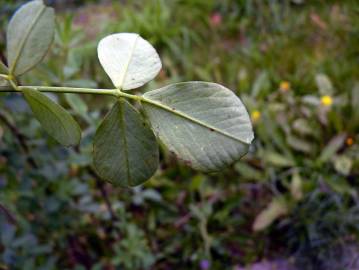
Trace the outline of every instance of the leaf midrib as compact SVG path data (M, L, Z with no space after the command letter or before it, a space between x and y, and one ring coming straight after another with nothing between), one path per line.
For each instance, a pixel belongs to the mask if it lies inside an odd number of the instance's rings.
M38 21L39 20L46 9L46 6L43 5L42 8L34 18L34 20L32 21L30 26L26 34L19 47L19 49L15 57L13 64L10 69L10 74L13 74L14 70L15 70L20 56L24 48L25 44L28 39L30 35L30 34Z
M126 107L125 101L121 100L118 101L120 108L120 118L119 116L120 122L120 126L122 127L124 136L123 137L124 151L125 157L126 169L127 177L129 185L132 185L132 179L130 171L130 166L128 157L128 148L126 126L124 118L125 105Z
M123 74L121 78L120 85L115 87L120 89L122 88L126 78L128 69L130 65L135 49L135 48L137 44L138 38L139 40L139 35L137 35L133 43L129 57L127 62L124 68L124 70Z
M178 116L193 122L209 130L214 131L218 133L234 140L241 143L248 145L250 144L234 136L227 132L226 132L204 122L194 118L178 110L175 110L168 106L164 104L147 98L143 96L141 96L141 101L157 107L164 110L172 113Z

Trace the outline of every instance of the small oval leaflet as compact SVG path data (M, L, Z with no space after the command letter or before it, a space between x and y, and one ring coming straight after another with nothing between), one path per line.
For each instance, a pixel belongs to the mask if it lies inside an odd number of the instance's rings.
M180 159L190 166L203 171L216 171L234 162L244 155L248 150L250 144L254 137L249 116L244 106L239 98L230 90L216 83L200 82L187 82L170 85L144 94L143 106L153 128L155 132L163 143Z
M53 40L55 24L55 17L53 9L45 6L42 1L31 1L20 8L14 15L9 23L7 31L7 54L10 73L16 76L24 73L32 68L42 60L46 54Z
M95 168L99 175L106 180L114 184L122 186L135 186L141 184L149 179L155 172L158 166L159 158L158 147L155 136L149 126L144 123L144 120L134 107L121 98L113 107L101 124L96 133L94 140L94 162Z
M62 107L54 102L42 93L38 91L25 89L23 92L24 96L30 107L35 116L49 135L53 137L57 141L61 144L65 146L71 146L79 144L81 137L81 130L78 124L68 112Z
M118 33L107 36L100 41L98 45L98 57L102 66L112 81L116 88L127 90L138 88L151 80L158 74L162 66L161 61L156 51L149 42L145 40L137 34L131 33Z

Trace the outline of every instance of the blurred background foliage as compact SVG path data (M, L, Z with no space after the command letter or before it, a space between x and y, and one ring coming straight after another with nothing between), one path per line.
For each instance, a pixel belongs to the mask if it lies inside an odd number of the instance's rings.
M153 178L144 185L131 189L116 188L99 180L91 166L92 139L96 128L111 105L111 98L85 95L49 95L55 100L67 107L79 121L83 130L82 144L76 148L64 148L55 143L40 127L20 95L2 94L0 100L0 269L77 269L105 270L120 269L237 269L359 269L359 208L358 204L359 168L359 3L355 0L235 0L129 0L113 1L51 0L46 2L57 9L57 29L55 41L43 64L20 79L22 84L111 88L111 83L97 61L96 44L102 37L115 32L137 32L150 41L158 50L163 62L163 69L155 81L143 87L144 92L172 82L195 80L216 81L233 90L246 104L253 121L256 138L247 156L229 168L217 174L204 175L183 165L162 148L161 167ZM24 1L0 0L0 37L1 59L6 61L4 38L9 17Z

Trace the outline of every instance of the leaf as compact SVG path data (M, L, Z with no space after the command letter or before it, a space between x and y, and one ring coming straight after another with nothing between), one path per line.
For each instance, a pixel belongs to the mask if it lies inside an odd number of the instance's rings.
M264 94L270 90L271 86L268 74L267 72L263 71L257 76L253 84L253 86L251 90L251 93L252 97L257 97Z
M258 181L263 181L265 178L261 172L262 171L258 170L251 166L243 162L239 162L235 164L235 170L247 179L251 179Z
M282 198L274 198L271 202L256 218L253 225L253 230L255 231L259 231L263 230L273 223L275 220L282 216L287 214L288 212L287 202Z
M353 162L353 160L349 157L345 155L341 155L339 156L335 156L333 159L334 167L336 171L346 176L348 176L350 173L352 168Z
M290 191L293 198L298 201L302 199L303 198L302 183L302 179L299 173L298 172L294 172L292 176L291 182L290 185Z
M329 175L324 178L325 179L325 183L335 192L339 193L340 194L352 194L350 195L356 194L356 190L353 189L352 185L348 183L347 179L343 177L338 177L338 175Z
M25 89L23 92L24 96L31 108L31 109L35 116L49 135L51 136L62 145L67 146L75 145L79 144L81 137L81 130L78 124L68 112L63 108L59 105L54 102L49 98L40 92L35 90Z
M309 123L308 120L307 120L303 118L298 118L300 119L296 119L293 123L293 130L294 130L300 134L303 135L310 135L314 134L314 132Z
M295 165L294 161L290 158L281 154L274 152L268 151L264 151L266 152L262 153L263 157L264 160L268 163L275 166L280 167L291 167Z
M120 99L105 118L98 129L94 139L94 165L96 170L101 177L108 181L121 186L135 186L141 184L149 179L155 172L157 168L159 160L158 146L154 135L151 129L145 123L143 119L133 106L130 105L126 100Z
M292 148L298 151L305 153L311 153L315 147L314 145L310 143L305 140L293 135L289 134L288 133L286 140L287 138L287 144Z
M65 98L68 103L73 110L80 115L83 116L87 115L88 109L87 105L78 94L69 93L65 93Z
M321 164L326 162L344 145L347 135L344 133L337 135L330 140L330 141L322 151L320 156L319 157L318 161L320 165Z
M10 73L16 75L20 75L31 69L43 59L47 52L52 42L54 36L55 20L54 9L47 7L40 1L31 1L20 8L12 18L8 26L7 33L7 54Z
M101 64L115 86L120 89L127 90L138 88L154 78L157 75L161 68L161 61L155 49L151 46L152 45L137 34L131 33L118 33L107 36L100 41L98 45L98 57Z
M161 140L169 149L187 164L197 169L204 171L215 171L236 161L246 153L253 138L252 126L246 109L239 98L230 90L218 84L203 82L188 82L170 85L144 94L143 105L146 113L155 132Z
M333 95L334 93L334 89L331 81L327 75L323 74L317 74L315 77L316 83L319 90L319 93L322 95Z

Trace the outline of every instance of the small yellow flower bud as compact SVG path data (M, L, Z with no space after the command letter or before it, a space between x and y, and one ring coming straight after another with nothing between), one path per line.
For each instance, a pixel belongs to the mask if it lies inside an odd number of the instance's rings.
M251 115L251 120L255 123L259 121L261 117L261 113L257 110L256 110L252 112Z
M321 104L324 106L328 107L332 105L333 104L333 100L331 96L327 95L323 96L321 98Z
M279 89L284 92L286 92L290 90L291 86L290 82L286 81L282 81L280 84Z

